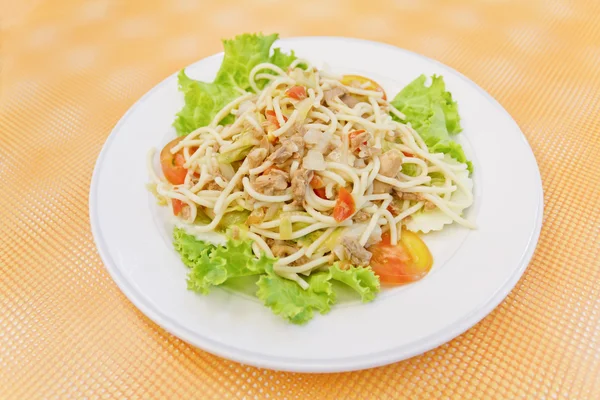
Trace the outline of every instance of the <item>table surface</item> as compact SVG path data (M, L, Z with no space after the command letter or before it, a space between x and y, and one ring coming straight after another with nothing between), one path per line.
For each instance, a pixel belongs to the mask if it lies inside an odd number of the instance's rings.
M0 30L0 399L53 398L335 398L353 399L376 398L600 398L600 22L600 2L594 0L504 1L343 1L165 1L68 0L15 2L3 0ZM532 147L540 167L545 195L544 224L536 254L521 280L503 303L480 323L451 342L415 358L381 368L342 374L317 375L276 372L237 364L196 349L162 330L137 310L118 289L105 270L93 243L88 216L88 194L93 166L103 144L118 119L142 95L163 78L197 60L222 50L219 39L253 31L278 32L283 36L328 35L358 37L389 43L432 57L460 71L495 97L518 122Z

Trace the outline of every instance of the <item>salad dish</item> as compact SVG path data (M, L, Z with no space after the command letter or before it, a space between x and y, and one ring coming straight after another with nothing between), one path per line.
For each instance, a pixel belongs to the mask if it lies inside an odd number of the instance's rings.
M474 230L476 223L464 214L474 203L473 164L455 138L462 130L459 106L446 88L443 76L412 76L412 81L397 93L390 93L371 77L344 73L311 64L310 55L271 49L278 35L245 34L224 42L224 58L213 82L191 79L184 69L178 75L179 90L186 103L174 117L176 135L163 147L149 149L147 159L148 185L158 205L166 207L173 226L173 245L187 269L187 288L202 295L242 277L262 303L290 323L305 324L317 313L327 314L337 300L340 285L352 290L364 302L374 301L382 286L406 285L424 278L436 263L422 236L455 225Z

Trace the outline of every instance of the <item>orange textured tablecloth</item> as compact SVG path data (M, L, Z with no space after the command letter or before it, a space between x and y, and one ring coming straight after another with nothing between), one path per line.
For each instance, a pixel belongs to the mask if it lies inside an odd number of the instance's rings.
M273 399L498 398L541 398L599 399L600 387L600 2L594 0L504 1L291 1L164 1L68 0L15 2L2 0L0 19L0 399L58 398L269 398ZM512 114L528 138L540 166L545 194L545 220L537 251L523 278L504 302L484 320L453 341L423 355L386 367L345 374L313 375L276 372L236 364L201 351L168 334L140 313L122 294L106 272L93 243L88 216L88 194L94 162L114 124L138 98L166 76L203 57L221 51L220 38L253 31L278 32L283 36L328 35L361 37L393 44L435 58L465 74L494 96Z

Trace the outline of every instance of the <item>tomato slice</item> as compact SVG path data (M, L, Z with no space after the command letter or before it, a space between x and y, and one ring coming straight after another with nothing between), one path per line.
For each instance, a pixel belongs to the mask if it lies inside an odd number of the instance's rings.
M383 100L388 99L384 90L378 83L371 79L362 76L356 75L344 75L341 80L342 84L348 86L352 86L353 83L358 83L362 88L366 90L377 91L383 93ZM362 85L367 84L364 86Z
M312 189L317 196L323 199L327 199L326 194L325 184L322 179L318 176L314 175L309 184Z
M265 114L265 118L266 116L268 122L274 126L275 126L275 129L279 129L280 125L275 112L274 110L266 110ZM283 118L286 123L287 121L287 117L283 114Z
M311 188L316 189L324 188L325 187L325 183L323 181L318 175L314 175L310 182L310 184Z
M333 217L337 222L341 222L353 215L356 209L355 206L355 202L351 194L346 188L342 187L339 191L337 200L333 210Z
M395 246L390 245L389 231L383 234L381 242L368 248L372 255L370 264L373 270L380 278L381 284L398 285L410 283L422 279L430 270L433 264L433 258L428 248L418 235L410 231L402 230L400 242Z
M305 99L307 96L306 88L303 86L295 85L288 89L285 93L288 97L293 98L291 99L301 100Z
M326 194L326 189L322 187L323 188L317 188L313 189L314 193L319 197L323 199L327 199Z
M173 198L171 199L173 214L176 216L178 216L182 211L185 204L184 202L178 199Z
M187 171L183 166L185 162L185 159L183 155L183 149L174 154L171 153L171 149L179 143L184 137L179 137L168 143L162 150L160 154L160 161L162 170L165 177L170 183L175 185L184 183Z

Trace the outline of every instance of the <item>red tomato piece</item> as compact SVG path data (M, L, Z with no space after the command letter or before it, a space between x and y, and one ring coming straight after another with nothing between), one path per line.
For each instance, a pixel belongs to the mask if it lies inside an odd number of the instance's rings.
M327 199L326 195L326 191L324 187L320 188L313 189L314 193L319 197L323 199Z
M292 99L301 100L305 99L307 97L306 88L303 86L295 85L297 86L293 86L286 91L285 94Z
M274 110L266 110L265 115L267 119L267 120L271 125L275 126L275 129L279 129L280 125L275 112ZM282 119L286 122L287 122L287 118L284 114Z
M178 199L172 198L174 199L171 199L173 214L176 216L178 216L182 211L185 205L186 204L182 201Z
M353 131L349 133L349 142L351 143L354 138L360 134L361 134L366 131L362 129L360 130ZM359 148L353 148L355 149L350 149L355 152L359 150ZM367 143L367 141L365 141L361 144L366 145Z
M341 222L353 215L356 209L354 200L351 193L345 188L343 186L339 191L337 200L333 210L333 217L337 222Z
M368 248L372 255L370 263L373 270L380 278L381 284L400 285L416 281L422 279L430 270L433 264L433 258L428 248L418 235L412 232L404 230L401 234L401 238L398 244L394 246L390 244L389 232L384 233L381 242Z
M310 184L311 188L316 189L324 188L325 186L324 182L323 181L318 175L314 175L310 182Z
M160 154L160 158L161 168L165 177L170 183L175 185L184 183L187 171L183 166L185 162L185 159L183 155L183 151L181 150L174 154L171 153L171 149L179 143L184 137L180 137L173 140L166 145L162 150Z

